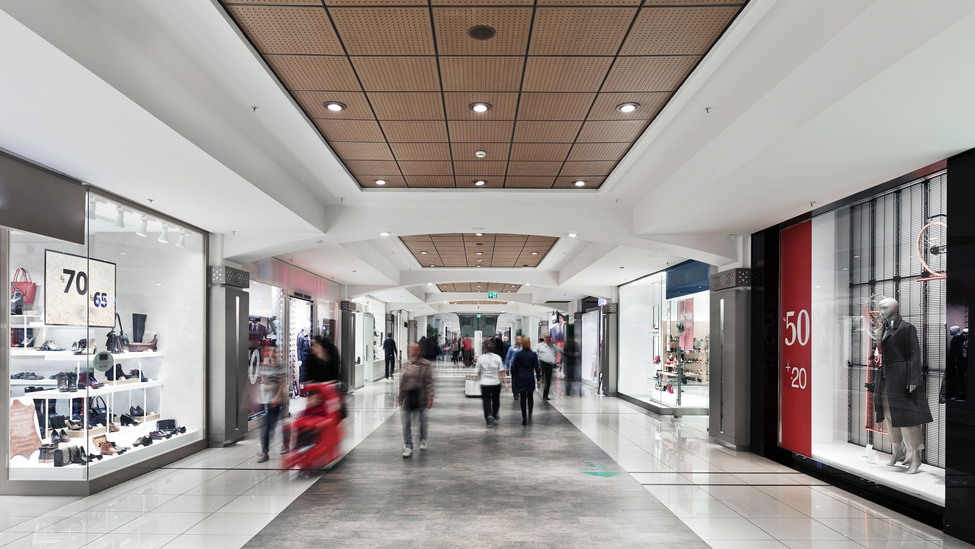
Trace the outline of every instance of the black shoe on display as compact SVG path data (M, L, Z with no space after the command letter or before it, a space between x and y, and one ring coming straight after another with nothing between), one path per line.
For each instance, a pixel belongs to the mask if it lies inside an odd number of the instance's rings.
M68 392L77 392L78 388L78 374L74 372L67 373Z
M130 407L130 415L136 417L143 417L146 415L144 410L140 406L136 406L134 407Z
M87 345L87 339L82 339L77 342L73 343L73 344L71 349L75 355L85 354Z
M68 380L67 373L63 372L57 374L57 386L59 392L69 392L68 384Z
M57 445L61 442L61 438L59 433L56 429L52 429L51 436L51 444Z

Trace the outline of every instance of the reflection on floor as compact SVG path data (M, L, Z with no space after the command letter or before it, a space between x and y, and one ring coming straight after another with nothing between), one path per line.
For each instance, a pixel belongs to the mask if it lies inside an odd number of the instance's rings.
M706 385L689 384L684 386L681 396L681 402L680 406L684 408L702 408L707 409L709 406L709 387ZM624 393L633 398L657 405L661 405L669 407L677 407L677 387L673 386L673 393L669 392L665 384L663 389L649 394L636 394ZM653 383L648 383L650 389L654 388Z
M549 404L536 395L536 414L559 412L608 456L603 466L628 472L659 504L648 501L637 504L651 509L623 509L615 499L595 499L585 505L600 517L588 528L571 530L590 547L626 547L631 545L614 533L649 527L660 536L656 542L639 542L641 548L666 544L667 533L692 531L714 549L814 549L820 546L838 549L873 547L971 549L968 545L896 513L749 453L736 453L707 442L707 417L658 417L618 399L596 396L588 389L583 397L564 397L564 386L558 381ZM167 467L88 498L0 497L0 545L7 547L204 547L211 549L242 547L319 479L290 480L288 474L276 471L274 458L269 464L256 464L258 446L252 437L233 447L207 450ZM349 400L347 451L366 439L371 446L371 434L378 428L398 430L399 417L393 418L395 382L377 382L357 391ZM517 459L521 451L544 451L522 440L520 423L493 431L484 428L475 399L458 399L451 410L470 422L470 436L496 443L495 453ZM475 524L425 541L387 541L394 547L484 546ZM501 522L492 529L495 546L562 547L558 531L530 542L511 540ZM350 543L370 547L383 546L379 523L367 519ZM453 482L443 484L461 495L465 489L464 471L455 475L454 467L466 467L444 455L441 469ZM377 471L408 472L399 456L389 464L374 466ZM508 420L517 418L516 404L510 396L502 401ZM527 502L536 492L527 484L510 496ZM498 521L534 523L527 515L514 519L500 510ZM374 484L358 483L364 494L382 488ZM470 369L441 376L454 382ZM663 520L661 509L679 518ZM423 510L425 503L408 504ZM543 462L536 467L545 475Z

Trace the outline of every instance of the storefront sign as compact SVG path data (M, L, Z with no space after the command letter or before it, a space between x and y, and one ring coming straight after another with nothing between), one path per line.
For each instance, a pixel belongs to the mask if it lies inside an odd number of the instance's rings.
M781 275L779 332L780 352L780 403L779 443L784 448L806 456L811 456L811 336L812 330L810 313L812 297L812 279L811 261L812 255L811 222L807 221L781 231L780 271Z
M101 327L113 327L115 323L116 301L115 289L116 281L116 264L50 250L45 250L45 266L44 307L46 324Z

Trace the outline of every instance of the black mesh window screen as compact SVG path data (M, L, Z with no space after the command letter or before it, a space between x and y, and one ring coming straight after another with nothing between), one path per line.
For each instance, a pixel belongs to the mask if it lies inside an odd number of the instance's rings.
M938 402L944 374L947 342L945 283L943 279L925 280L932 277L924 270L917 252L918 236L924 226L931 221L946 222L946 175L942 173L924 180L913 182L888 193L850 207L850 266L849 273L850 295L849 313L852 319L850 337L848 441L861 446L872 444L879 450L890 453L891 449L888 435L866 428L870 404L864 386L867 380L870 348L863 324L864 306L872 296L894 297L900 304L901 315L918 329L922 354L923 368L926 373L924 387L934 420L924 427L925 445L924 463L944 469L945 405ZM927 256L930 252L922 246L922 252ZM928 256L925 261L932 264Z

